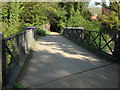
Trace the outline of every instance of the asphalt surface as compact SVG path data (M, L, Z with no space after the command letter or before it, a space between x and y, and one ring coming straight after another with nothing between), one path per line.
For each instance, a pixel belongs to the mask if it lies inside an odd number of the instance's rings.
M25 72L21 73L17 81L26 87L35 88L117 88L118 86L118 64L115 64L99 58L93 54L77 45L64 37L61 36L57 33L51 33L51 34L44 37L40 37L38 41L35 42L35 46L33 49L32 57L30 58L29 63L27 67L24 71Z

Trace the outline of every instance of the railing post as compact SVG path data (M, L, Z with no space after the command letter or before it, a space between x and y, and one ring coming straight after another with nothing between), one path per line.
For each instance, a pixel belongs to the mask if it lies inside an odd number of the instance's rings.
M6 45L5 40L2 39L2 87L3 87L7 84L7 80L6 67L6 46L5 48Z
M65 36L65 27L63 30L63 36Z
M114 55L117 59L119 57L120 59L120 31L117 31L115 37L115 42L114 51Z
M101 35L102 33L100 31L99 42L99 51L101 48Z
M91 32L92 31L88 31L89 35L88 33L88 43L90 46L90 42L91 38L90 40L91 36L90 38Z
M26 32L26 38L28 47L28 51L30 49L33 43L35 35L35 29L36 31L35 27L29 26L25 28Z
M0 33L0 68L1 66L0 71L0 76L2 76L2 33ZM0 78L0 88L1 90L2 82L2 78Z
M84 30L80 28L80 41L84 42Z

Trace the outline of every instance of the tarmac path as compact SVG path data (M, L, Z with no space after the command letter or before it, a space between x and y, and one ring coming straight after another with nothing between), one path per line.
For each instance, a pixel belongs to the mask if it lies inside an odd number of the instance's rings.
M33 49L32 57L30 59L28 66L25 70L24 73L21 74L18 80L19 82L20 83L26 87L35 88L117 88L118 86L118 65L99 58L93 54L77 45L71 41L62 36L61 37L58 33L54 33L52 32L51 34L44 37L40 37L38 41L35 42L35 46Z

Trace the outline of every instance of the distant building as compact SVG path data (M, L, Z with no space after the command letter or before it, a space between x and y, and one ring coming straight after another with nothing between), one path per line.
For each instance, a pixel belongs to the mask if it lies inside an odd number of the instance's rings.
M102 14L106 14L104 15L108 16L110 15L110 10L107 8L102 8L101 12L102 10ZM92 20L100 19L98 15L96 14L95 14L89 18Z
M107 8L102 8L102 14L106 14L104 15L109 16L111 14L109 12L111 11Z
M98 19L98 16L94 16L96 15L92 16L91 15L90 19Z

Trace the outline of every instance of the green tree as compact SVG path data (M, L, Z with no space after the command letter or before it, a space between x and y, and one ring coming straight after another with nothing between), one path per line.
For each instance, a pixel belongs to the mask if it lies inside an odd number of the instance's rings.
M20 32L18 31L22 31L21 28L23 28L25 26L34 26L37 28L42 28L42 25L43 27L45 23L50 24L52 30L56 31L60 31L63 28L68 26L70 27L72 26L77 27L81 27L81 26L85 28L85 29L98 30L99 27L97 25L99 25L90 21L89 20L90 14L88 8L86 8L88 4L89 3L80 2L82 3L76 2L72 2L68 3L64 2L57 3L53 2L18 2L3 2L2 5L2 21L3 27L2 29L5 36L6 37L14 34ZM96 24L97 27L95 27Z
M102 27L103 25L102 31L108 32L112 32L118 30L120 30L120 18L119 13L120 15L120 11L119 8L120 10L119 2L110 2L110 4L111 5L107 6L103 3L103 7L107 9L108 11L109 9L109 15L103 14L100 16L100 18L102 22Z
M21 3L17 2L8 2L6 3L6 2L1 4L3 5L2 8L2 32L3 32L5 37L6 37L10 36L19 32L21 25L21 23L19 21L19 15L22 10Z

